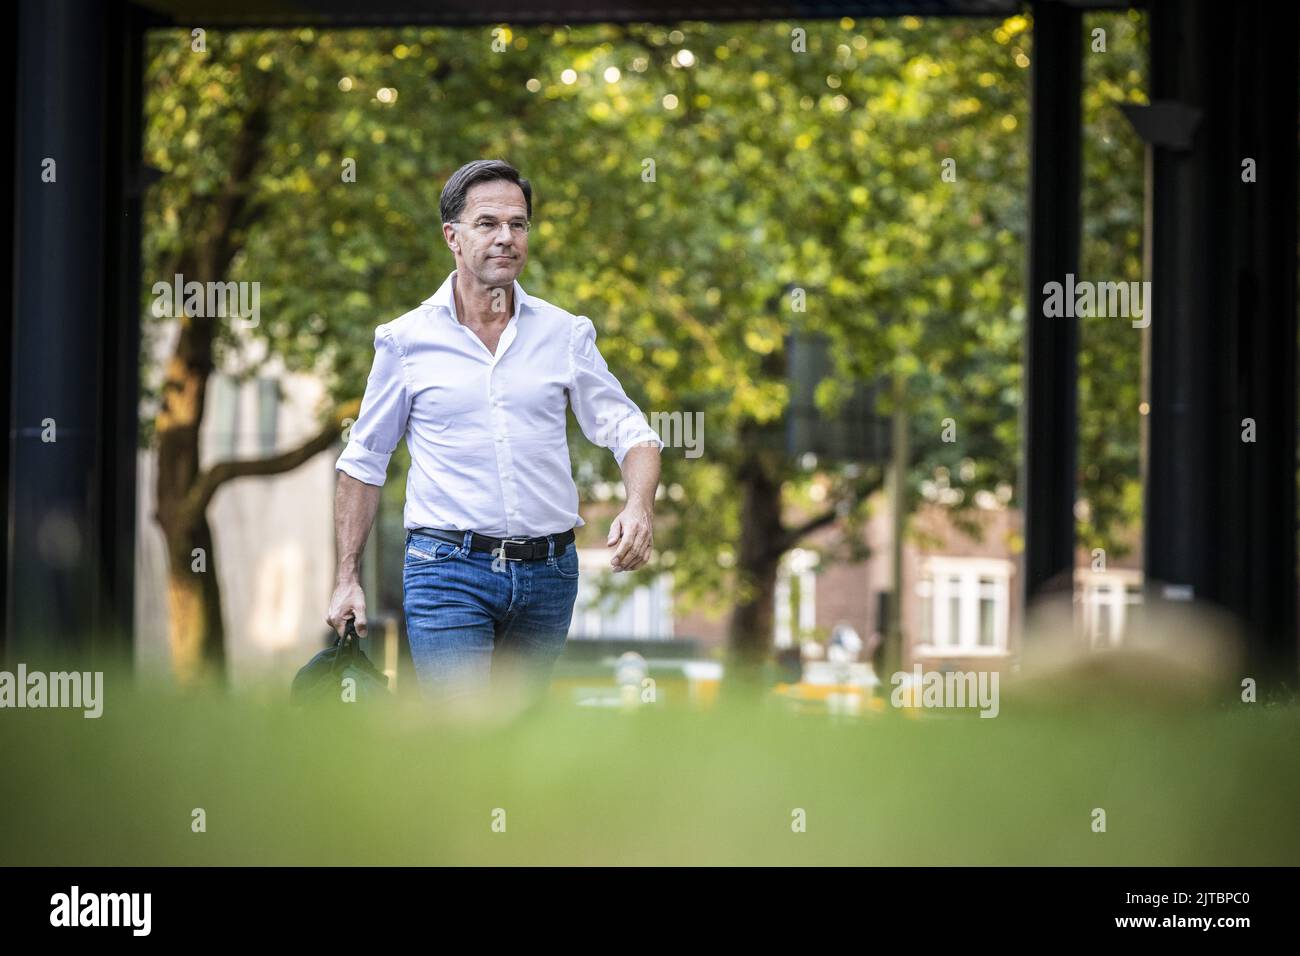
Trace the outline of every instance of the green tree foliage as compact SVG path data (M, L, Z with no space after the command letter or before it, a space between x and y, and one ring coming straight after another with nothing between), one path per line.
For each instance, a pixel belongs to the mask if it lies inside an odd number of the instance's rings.
M823 20L563 27L211 33L206 54L191 51L188 34L151 35L146 160L164 173L149 195L145 286L208 251L210 277L261 282L263 322L251 331L224 324L210 330L217 357L259 338L291 368L321 375L336 401L359 396L372 358L373 329L426 299L454 265L441 235L437 197L448 175L471 158L502 157L514 163L534 185L534 218L525 288L595 322L602 352L644 411L704 412L704 456L666 450L657 545L681 595L769 604L774 567L746 566L745 529L761 516L781 549L826 523L853 530L884 473L877 465L807 469L781 455L775 435L788 400L783 338L796 327L828 337L838 373L818 393L828 415L853 381L900 382L913 429L914 491L940 469L960 486L949 500L969 506L977 491L1008 488L1016 480L1024 290L1030 22L1020 15L1006 20ZM1115 31L1087 104L1090 169L1100 161L1106 181L1090 195L1086 257L1089 270L1115 278L1132 272L1140 174L1127 151L1094 151L1097 136L1126 137L1114 105L1138 87L1140 47L1132 29ZM1105 540L1108 521L1127 516L1123 472L1135 454L1129 395L1109 382L1128 371L1133 340L1115 326L1084 363L1083 487L1093 507L1088 539ZM611 456L574 439L574 456L586 481L618 479ZM223 220L213 212L237 194L239 215ZM957 442L941 441L942 421L955 421ZM346 161L355 162L355 183L342 176Z
M1085 278L1130 282L1143 280L1142 259L1144 145L1120 112L1120 104L1145 104L1145 51L1148 43L1144 18L1134 10L1123 14L1094 14L1084 19L1089 41L1085 58L1082 272ZM1083 503L1078 529L1080 546L1122 556L1134 543L1141 519L1141 488L1139 470L1142 335L1148 334L1120 318L1098 318L1081 321L1079 367L1079 487ZM1105 30L1106 52L1092 52L1093 30Z

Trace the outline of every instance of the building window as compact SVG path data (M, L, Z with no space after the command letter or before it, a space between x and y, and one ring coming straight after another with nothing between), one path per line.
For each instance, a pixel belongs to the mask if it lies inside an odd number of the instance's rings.
M1077 618L1083 634L1091 649L1106 649L1121 646L1128 615L1127 608L1142 602L1143 575L1139 569L1116 569L1105 571L1096 571L1080 568L1075 571L1075 587Z
M786 553L778 566L774 598L774 642L776 648L790 648L811 635L816 623L816 578L814 570L820 558L816 552L806 549L796 548Z
M998 631L997 608L999 597L999 583L992 577L982 575L979 579L979 624L978 643L981 647L990 648L996 647L998 643Z
M277 446L281 399L279 378L261 377L246 382L226 373L216 372L210 376L208 410L205 416L205 426L209 431L211 454L215 460L225 461L256 456L268 457L274 454Z
M605 549L578 549L580 574L579 587L569 634L572 639L617 639L670 640L673 636L672 576L666 573L658 575L637 586L625 597L610 596L598 601L597 595L601 580L613 573L609 565L610 552Z
M209 409L205 417L211 444L211 453L214 460L227 461L236 458L238 449L238 436L240 420L239 409L240 392L238 383L230 376L223 373L213 373L210 378L209 389Z
M915 590L919 599L917 653L929 656L996 654L1006 654L1009 644L1009 595L1013 566L1011 562L999 559L942 557L922 558L921 575Z
M917 593L920 598L919 605L919 622L918 643L922 645L929 645L933 643L933 604L930 599L932 592L932 583L928 581L921 581L917 587Z
M278 424L280 400L280 382L277 378L262 377L257 379L258 444L260 453L264 458L275 454L278 438Z

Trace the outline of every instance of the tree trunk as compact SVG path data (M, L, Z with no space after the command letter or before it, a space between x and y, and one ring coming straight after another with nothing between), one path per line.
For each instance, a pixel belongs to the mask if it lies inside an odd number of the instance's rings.
M737 596L729 626L729 683L733 677L737 687L755 689L772 651L776 579L785 531L781 519L781 480L778 460L771 450L754 450L748 457L738 475L742 498L740 543L737 558Z
M199 473L199 429L203 417L206 386L212 370L212 330L208 320L182 315L180 337L168 363L162 390L162 403L156 419L157 450L156 516L167 544L169 640L173 675L178 685L188 687L224 678L224 642L220 610L220 592L212 552L212 536L206 517L206 503L197 492Z
M268 476L289 471L337 441L342 417L357 414L358 402L338 410L333 421L299 447L265 459L217 463L205 473L199 466L199 431L203 418L206 387L213 368L214 316L190 317L177 302L181 334L166 367L160 406L155 422L157 458L156 519L163 532L168 552L168 616L173 675L181 687L225 680L225 647L220 592L206 512L213 495L224 482L246 476ZM214 194L199 196L185 209L187 233L192 238L162 275L179 274L202 283L225 280L247 233L261 213L254 199L254 173L264 153L278 80L269 76L256 80L247 92L251 108L240 124L225 179Z
M219 580L212 562L212 536L206 517L201 514L191 527L165 531L168 549L168 604L169 638L173 675L178 685L185 688L219 685L225 680L225 651ZM198 565L194 549L202 549L202 563Z

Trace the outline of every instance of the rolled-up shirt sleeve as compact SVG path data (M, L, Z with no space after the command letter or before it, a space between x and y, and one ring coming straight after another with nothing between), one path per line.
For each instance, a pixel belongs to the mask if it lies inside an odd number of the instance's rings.
M406 431L411 405L411 390L408 383L400 349L387 326L381 325L375 331L375 355L358 416L351 428L347 445L336 463L336 469L366 484L381 486L385 483L388 464L392 454Z
M654 443L661 451L665 444L650 426L639 408L627 395L619 382L611 372L595 344L596 332L593 323L585 316L577 316L571 329L570 348L571 365L570 404L585 436L594 444L611 449L620 467L630 447L647 442Z

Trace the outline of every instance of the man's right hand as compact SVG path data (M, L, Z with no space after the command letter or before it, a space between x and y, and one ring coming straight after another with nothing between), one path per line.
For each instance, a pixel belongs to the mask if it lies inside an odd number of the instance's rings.
M340 638L346 630L346 623L349 618L355 619L355 627L360 636L365 637L367 632L367 623L364 593L357 580L343 580L336 584L326 620Z

